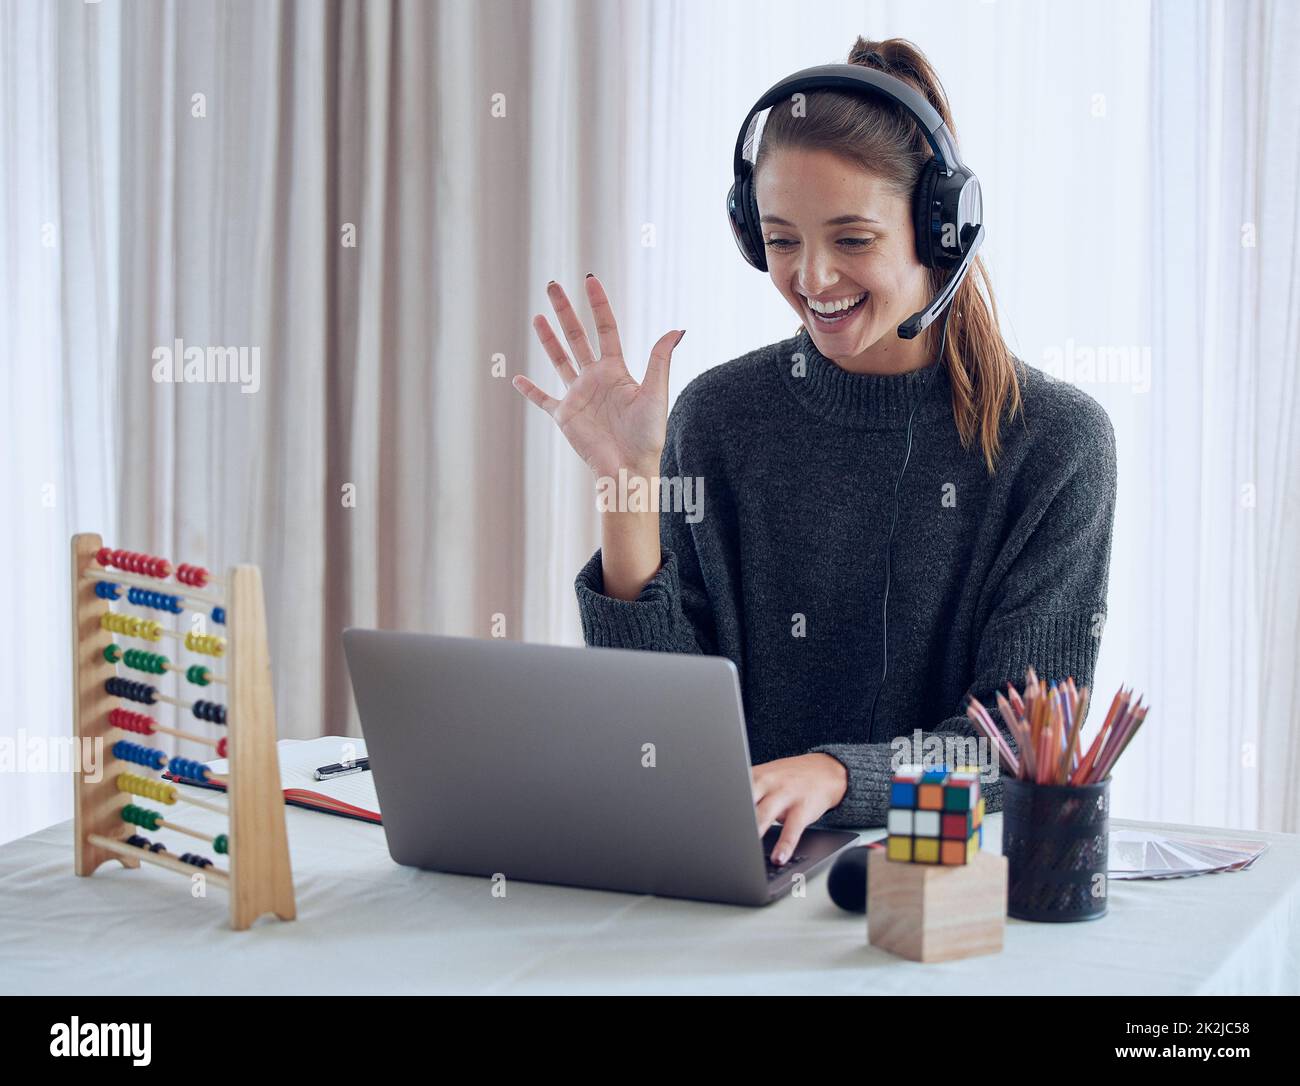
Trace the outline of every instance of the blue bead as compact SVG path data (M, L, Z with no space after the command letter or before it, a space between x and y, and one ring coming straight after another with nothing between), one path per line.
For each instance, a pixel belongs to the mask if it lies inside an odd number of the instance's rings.
M221 624L225 624L225 611L223 607L218 606L214 606L211 613L211 617L215 623Z

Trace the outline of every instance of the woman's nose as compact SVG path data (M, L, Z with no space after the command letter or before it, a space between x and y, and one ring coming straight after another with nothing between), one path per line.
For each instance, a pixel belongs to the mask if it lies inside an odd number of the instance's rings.
M824 255L810 250L805 250L806 254L800 268L800 280L806 293L814 296L824 292L833 286L836 278L831 272L831 254Z

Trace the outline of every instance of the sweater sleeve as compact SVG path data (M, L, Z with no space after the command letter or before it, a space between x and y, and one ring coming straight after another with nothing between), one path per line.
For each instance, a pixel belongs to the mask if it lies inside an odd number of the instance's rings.
M1008 681L1022 690L1027 669L1032 665L1040 678L1048 682L1073 677L1077 686L1091 686L1104 622L1117 480L1114 434L1108 416L1096 403L1080 420L1068 467L1055 486L1044 488L1017 521L998 558L1004 571L991 598L996 601L984 626L977 653L974 680L968 690L984 704L1013 752L1020 754L996 706L995 691L1005 692ZM842 802L823 816L818 825L880 827L886 824L895 751L893 743L830 743L812 749L833 756L847 768L848 786ZM922 734L939 740L982 735L965 714L965 695L953 713ZM990 781L980 780L988 814L1002 810L1001 767Z
M705 588L691 526L680 510L660 509L661 567L633 601L623 600L604 594L602 555L599 547L577 575L575 586L585 642L593 646L718 655L714 612ZM659 473L665 478L678 478L679 470L678 437L684 396L679 398L670 419Z

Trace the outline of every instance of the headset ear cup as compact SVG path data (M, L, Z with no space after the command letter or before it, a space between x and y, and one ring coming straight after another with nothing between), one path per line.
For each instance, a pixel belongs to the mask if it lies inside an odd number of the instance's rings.
M767 270L761 231L758 226L757 209L751 186L752 169L746 162L728 192L727 207L729 223L738 247L747 263L760 270Z
M753 183L753 171L747 173L744 184L744 194L746 201L746 220L749 228L747 232L751 253L751 263L760 270L767 271L765 251L759 219L759 215Z
M938 160L932 156L923 168L914 191L913 202L913 218L915 229L917 254L919 262L927 268L936 267L931 218L935 185L938 175Z

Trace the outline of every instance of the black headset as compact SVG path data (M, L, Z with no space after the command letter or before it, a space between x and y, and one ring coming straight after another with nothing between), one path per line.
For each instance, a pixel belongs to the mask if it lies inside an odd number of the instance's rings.
M981 190L975 174L962 163L955 142L942 118L923 95L897 77L858 64L829 64L805 68L779 81L754 104L741 127L734 152L734 181L726 197L728 219L744 260L760 271L768 271L757 206L752 163L745 154L753 147L757 114L794 94L825 89L881 95L901 105L919 124L934 153L922 170L912 199L917 257L925 268L955 268L945 285L926 308L908 318L898 329L899 338L911 339L928 326L951 301L984 239Z
M753 164L745 155L753 147L757 114L796 93L825 89L881 95L901 105L919 124L934 153L920 174L913 197L913 213L918 259L927 268L953 268L946 283L924 309L913 315L897 328L899 338L912 339L944 312L937 362L941 365L949 314L945 311L968 272L984 238L981 189L976 174L962 163L954 140L942 118L924 96L902 80L877 70L856 64L828 64L803 69L779 81L755 103L741 127L734 154L734 181L726 199L728 219L744 260L762 272L768 270L753 182ZM897 520L899 491L912 446L912 421L934 375L932 371L909 416L905 456L895 484L893 519L885 549L885 582L882 611L882 676L872 701L868 741L874 742L875 708L888 671L887 623L892 541Z

